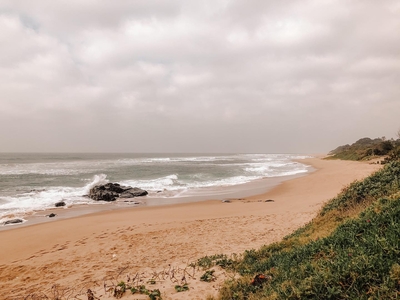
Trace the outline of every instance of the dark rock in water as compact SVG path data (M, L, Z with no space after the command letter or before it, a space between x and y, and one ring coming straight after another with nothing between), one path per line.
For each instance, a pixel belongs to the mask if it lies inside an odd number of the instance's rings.
M89 193L89 197L94 200L101 201L115 201L117 197L126 198L131 198L135 197L144 196L148 194L148 192L144 190L137 188L133 188L129 186L122 186L116 183L108 183L103 185L98 185L92 188Z
M54 217L57 215L53 213L52 213L48 215L45 215L50 218Z
M120 187L123 191L124 192L129 190L133 188L130 186L120 186ZM139 188L135 188L133 189L137 189Z
M109 183L108 183L104 185L104 189L110 191L118 193L121 193L125 190L121 188L119 184Z
M275 201L271 199L267 199L267 200L264 201L266 202L273 202Z
M62 207L66 205L67 204L63 201L58 201L60 202L55 203L55 207Z
M96 189L96 187L94 187L90 192L89 197L94 200L101 201L115 201L118 196L119 198L119 194L115 192L111 191L102 190L100 189Z
M16 224L21 223L24 221L21 219L11 219L13 220L9 220L5 222L4 221L4 225Z
M130 188L126 190L122 193L120 195L121 198L130 198L144 196L148 194L148 192L139 188L135 188Z

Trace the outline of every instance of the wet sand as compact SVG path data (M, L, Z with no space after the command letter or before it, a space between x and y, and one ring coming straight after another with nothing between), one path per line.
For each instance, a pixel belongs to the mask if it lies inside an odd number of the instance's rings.
M40 291L50 295L52 286L56 283L59 294L64 289L64 294L85 295L88 287L101 299L113 299L104 289L104 282L107 286L122 280L127 281L127 276L141 278L148 288L159 288L164 299L205 299L206 295L216 293L219 283L227 276L217 271L217 281L212 283L200 282L201 270L184 269L193 261L203 256L222 253L230 255L277 241L312 219L324 203L337 194L345 186L355 180L363 178L381 166L358 162L322 160L318 158L309 158L301 161L312 166L316 171L308 175L283 182L266 193L233 200L229 203L224 203L218 200L169 205L120 209L95 213L7 230L0 232L0 299L11 299L29 295ZM177 293L173 286L181 281L183 273L191 289L187 292ZM126 293L123 299L147 299L143 297ZM152 277L156 277L156 285L150 285L146 281Z

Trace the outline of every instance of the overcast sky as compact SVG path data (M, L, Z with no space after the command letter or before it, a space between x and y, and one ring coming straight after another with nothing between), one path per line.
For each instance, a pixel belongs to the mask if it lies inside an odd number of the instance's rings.
M350 143L361 137L394 137L400 126L400 1L322 1L277 1L255 0L238 1L216 0L191 1L137 0L116 1L72 0L38 0L32 1L2 0L0 6L0 151L125 152L198 152L309 153L326 152L342 144Z

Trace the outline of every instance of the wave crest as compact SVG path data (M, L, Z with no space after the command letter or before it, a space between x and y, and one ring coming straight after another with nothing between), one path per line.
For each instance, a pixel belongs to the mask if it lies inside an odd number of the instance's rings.
M92 182L86 185L84 189L86 194L90 193L89 192L94 186L99 185L105 184L109 182L110 181L106 179L107 175L105 174L97 174L99 175L94 175Z

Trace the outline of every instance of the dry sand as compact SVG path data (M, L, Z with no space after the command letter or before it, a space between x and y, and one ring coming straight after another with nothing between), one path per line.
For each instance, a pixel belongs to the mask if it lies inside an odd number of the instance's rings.
M219 201L208 201L176 205L139 208L104 212L13 229L0 232L0 299L20 299L24 296L41 291L50 297L54 293L76 295L78 299L87 299L86 292L89 287L101 299L111 299L110 295L104 291L104 282L108 285L137 276L150 288L159 288L164 299L204 299L208 295L215 295L219 284L229 275L217 270L218 281L211 283L206 283L199 280L203 271L187 267L185 275L191 291L176 293L173 287L182 277L188 264L203 256L222 253L230 255L277 241L297 228L310 221L325 202L336 195L345 186L354 180L363 178L379 168L379 165L346 161L329 161L316 158L301 161L312 166L317 170L306 176L286 181L264 194L226 203ZM126 293L123 299L149 299L141 296ZM152 286L146 282L155 275L158 284ZM55 284L60 286L50 291ZM272 198L275 202L264 202Z

